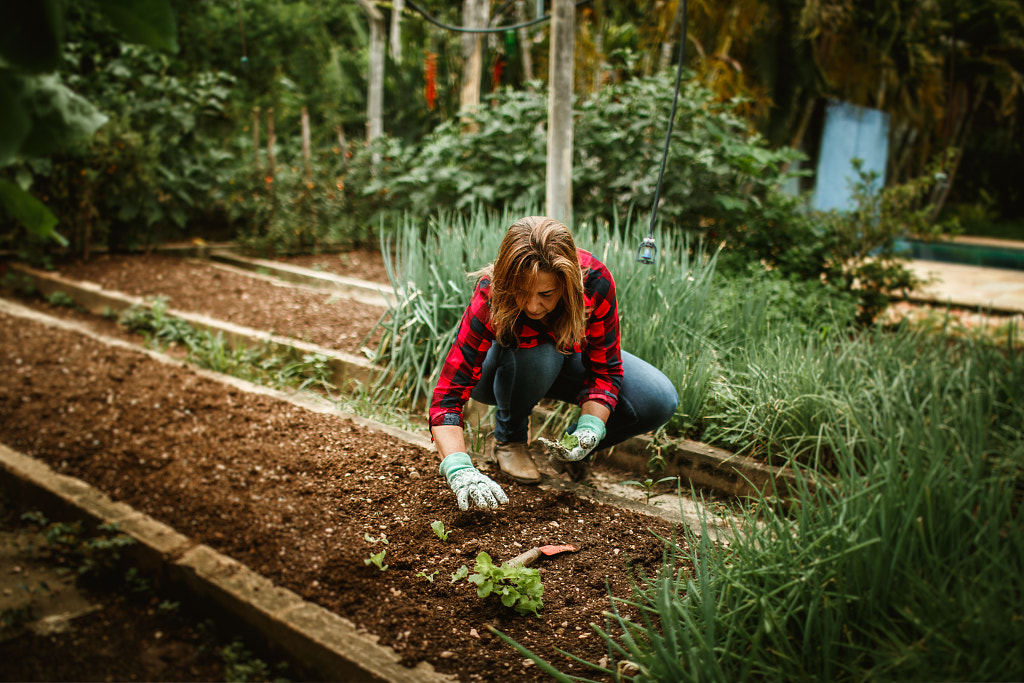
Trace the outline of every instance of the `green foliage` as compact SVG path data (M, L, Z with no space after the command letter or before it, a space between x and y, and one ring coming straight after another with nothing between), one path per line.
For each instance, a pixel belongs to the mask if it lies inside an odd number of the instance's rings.
M159 296L148 306L133 306L120 314L117 322L128 330L141 334L157 349L172 344L181 344L188 350L187 360L200 367L276 388L291 388L299 391L309 388L318 390L328 395L337 390L332 380L334 374L328 358L321 354L304 353L267 344L260 348L250 348L240 344L230 344L219 331L215 335L208 330L199 330L183 319L168 315L165 298Z
M536 617L543 606L542 596L544 589L537 569L519 565L511 566L506 562L498 566L494 565L489 554L481 551L477 556L473 574L468 574L468 570L464 565L452 578L454 583L457 575L476 585L478 596L482 598L494 595L500 598L504 606L513 608L520 614L532 614ZM464 574L462 568L467 570Z
M25 161L11 169L23 183L41 197L59 214L76 252L81 252L92 243L104 242L113 250L135 249L183 233L189 221L201 223L221 211L214 206L213 190L227 183L227 163L231 158L212 134L226 115L226 99L235 81L225 73L200 73L184 78L173 75L168 58L144 47L121 45L116 50L92 53L84 45L70 44L65 59L73 67L67 83L86 92L112 116L109 122L85 142L70 146L50 159Z
M457 119L439 125L420 147L395 154L400 162L382 170L366 191L373 192L386 188L397 201L392 206L423 216L443 207L464 212L478 206L521 210L543 199L546 158L547 96L536 92L506 90L492 94L492 106L482 107L470 115L477 129L468 131ZM665 223L704 229L722 238L752 222L762 221L766 203L785 180L785 164L798 156L791 151L771 151L733 112L737 103L717 104L712 93L695 81L689 81L680 99L659 212ZM574 123L573 198L576 217L609 224L635 207L646 209L652 204L660 163L661 146L674 92L668 73L606 86L577 105Z
M75 300L65 292L57 290L50 293L47 297L47 302L54 306L70 307L74 307L76 304Z
M358 245L366 243L373 232L370 219L376 205L372 198L360 199L350 184L359 174L355 167L369 163L369 153L362 151L346 163L338 146L312 156L308 173L302 166L303 162L293 156L292 165L279 166L275 171L255 174L248 170L241 170L228 186L216 192L226 204L228 217L238 225L240 241L252 250L265 255L315 252L329 245Z
M117 524L100 524L93 533L87 532L82 522L52 522L39 512L30 512L22 514L22 519L37 526L42 534L53 559L60 565L76 571L79 575L91 578L102 578L115 568L121 558L121 550L136 543L135 539L128 535L120 532Z
M225 680L237 683L245 683L249 681L263 681L270 680L271 676L270 667L250 651L242 640L238 639L221 649L221 654L225 668Z
M5 3L0 12L0 80L0 100L4 103L0 111L0 169L13 163L19 158L42 157L64 149L74 142L90 135L106 122L106 117L90 102L67 87L55 72L61 66L66 31L70 22L66 20L67 6L57 0L45 0L37 3ZM177 50L176 24L167 0L95 0L94 7L119 30L125 39L173 52ZM50 210L33 201L24 184L4 183L0 195L0 206L30 232L41 237L63 240L54 230L56 219Z
M945 182L941 160L935 161L925 174L904 183L878 189L877 172L864 172L860 159L853 159L858 179L852 183L854 209L845 212L833 211L819 218L823 223L823 232L816 246L824 252L823 279L838 290L854 293L860 301L862 322L870 322L887 306L890 296L896 293L904 293L922 283L904 266L908 258L897 253L895 239L909 235L935 239L958 230L957 225L945 225L933 220L934 208L926 200L936 183Z

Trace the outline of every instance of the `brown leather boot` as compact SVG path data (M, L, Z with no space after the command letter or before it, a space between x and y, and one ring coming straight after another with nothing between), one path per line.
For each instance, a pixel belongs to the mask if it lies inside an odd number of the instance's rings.
M550 457L549 462L553 469L559 474L566 474L571 481L578 483L582 482L587 479L590 473L590 465L589 458L576 462L568 462L560 460L555 457Z
M491 442L492 453L502 471L518 482L525 484L538 484L541 480L541 476L532 459L526 442L511 442L507 443Z

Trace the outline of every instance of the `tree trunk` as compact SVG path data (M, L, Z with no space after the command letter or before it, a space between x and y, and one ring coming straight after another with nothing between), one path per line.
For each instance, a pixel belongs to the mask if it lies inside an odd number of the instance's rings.
M253 153L254 173L259 176L260 168L259 156L260 140L260 108L255 106L252 110L253 116Z
M268 137L267 148L268 170L268 176L273 178L275 171L275 167L276 163L274 149L276 142L276 137L274 127L274 109L269 107L267 111L268 121Z
M551 39L549 62L549 106L546 193L546 214L571 227L572 214L573 96L575 19L575 5L573 0L554 0L552 12Z
M461 40L463 63L463 74L460 95L460 112L467 113L474 111L479 105L480 101L483 60L483 33L463 33ZM463 25L468 28L482 28L487 24L489 13L489 0L463 0ZM463 131L472 132L476 131L476 125L468 116L462 116Z
M301 109L301 143L305 177L308 183L312 178L311 153L311 141L309 117L307 107L303 106Z
M392 0L392 9L390 29L390 48L392 59L396 62L400 63L402 59L401 28L401 15L404 10L405 0Z
M524 82L528 83L534 79L533 71L531 45L532 41L528 27L523 27L518 30L518 36L520 44L520 49ZM515 11L516 23L522 23L526 22L525 0L516 0L515 5Z
M359 4L367 14L371 29L370 42L367 115L367 142L371 143L383 134L383 99L385 55L385 28L383 14L368 0L358 0Z

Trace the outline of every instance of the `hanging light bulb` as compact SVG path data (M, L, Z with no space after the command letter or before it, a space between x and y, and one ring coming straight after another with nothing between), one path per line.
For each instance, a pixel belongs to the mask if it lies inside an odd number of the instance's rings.
M653 237L649 235L643 239L638 249L637 256L637 261L647 265L655 264L657 252L657 246Z

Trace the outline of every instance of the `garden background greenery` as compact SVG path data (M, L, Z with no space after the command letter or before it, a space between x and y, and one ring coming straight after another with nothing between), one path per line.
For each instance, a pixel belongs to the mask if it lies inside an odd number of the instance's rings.
M617 277L624 347L662 368L680 389L680 410L656 440L694 438L791 469L799 482L796 496L783 502L771 494L736 506L737 530L727 546L690 531L667 541L663 572L640 580L629 602L641 606L642 621L626 621L612 600L606 623L594 625L609 641L608 661L594 664L629 680L852 679L1003 680L1024 678L1024 534L1020 510L1023 491L1024 357L1015 325L964 329L952 315L890 325L882 315L892 296L916 284L893 241L906 234L934 238L957 231L1021 238L1024 203L1016 172L1024 155L1018 113L1024 69L1024 11L1018 2L746 0L690 3L688 57L656 227L659 256L654 267L635 262L636 246L648 227L672 93L671 51L678 50L678 3L593 2L577 9L573 225L582 246L595 252ZM428 390L472 286L465 274L481 266L514 216L542 211L546 137L546 24L533 26L526 42L507 32L488 39L483 107L460 113L461 39L406 8L400 48L385 64L385 136L364 145L369 29L359 3L299 1L47 0L0 9L0 247L45 263L62 249L83 257L100 246L120 252L174 239L234 240L263 255L380 244L397 294L374 358L389 369L386 385L367 388L370 405L413 405ZM852 184L855 209L821 214L783 187L808 182L795 162L813 158L825 103L832 97L882 109L894 116L886 187L866 172ZM426 10L448 24L461 24L459 6L423 1ZM493 24L515 23L511 2L492 4ZM526 81L519 58L530 49L539 79ZM310 122L309 154L303 152L303 111Z

